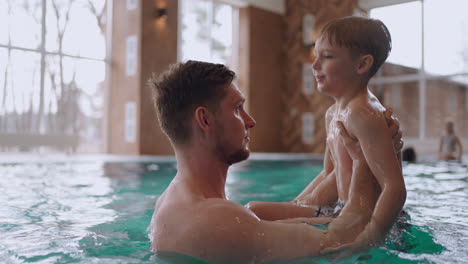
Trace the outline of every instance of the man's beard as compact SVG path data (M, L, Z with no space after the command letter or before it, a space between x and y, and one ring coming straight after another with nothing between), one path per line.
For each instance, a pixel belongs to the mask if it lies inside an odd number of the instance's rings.
M232 152L232 148L229 148L230 144L229 145L229 140L227 140L221 135L224 135L223 130L225 129L221 129L220 133L218 133L217 145L215 150L218 155L219 155L221 159L229 165L245 160L249 157L250 154L250 150L246 147L240 147L236 150Z
M238 162L245 160L249 157L250 153L249 149L243 147L233 151L229 148L227 144L223 144L220 140L216 148L216 152L219 156L221 160L223 160L226 164L231 165Z
M231 165L235 163L240 162L247 159L249 157L250 153L250 152L247 148L243 148L227 156L225 160L227 164Z

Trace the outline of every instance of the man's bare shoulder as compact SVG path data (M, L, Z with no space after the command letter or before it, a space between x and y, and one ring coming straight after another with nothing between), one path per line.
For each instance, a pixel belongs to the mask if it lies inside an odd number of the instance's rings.
M160 215L159 219L164 219L164 221L157 223L153 223L152 228L155 230L153 240L153 250L175 251L190 255L204 259L211 259L215 260L224 256L234 259L238 258L240 263L244 262L244 259L252 256L253 245L253 241L252 237L260 221L251 211L236 203L224 199L210 198L193 203L190 208L186 207L182 208L164 208L164 212L160 213L168 215ZM233 247L239 250L236 252L243 252L242 255L234 256L230 256Z
M191 199L189 200L179 199L179 197L163 196L159 198L165 199L157 203L154 217L154 224L158 225L173 226L183 226L187 233L191 229L199 230L204 229L222 228L224 226L234 225L239 226L239 222L253 224L259 221L258 217L251 211L236 203L225 199L215 198Z
M237 203L228 200L211 198L213 199L207 199L197 205L197 212L198 218L194 223L197 227L204 226L211 228L216 225L219 228L224 227L229 227L233 231L232 227L244 228L247 226L253 226L261 220L251 211Z

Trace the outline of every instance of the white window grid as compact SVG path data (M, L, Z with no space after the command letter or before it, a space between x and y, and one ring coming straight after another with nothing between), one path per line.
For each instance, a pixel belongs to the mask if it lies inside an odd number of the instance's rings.
M425 28L424 24L425 20L424 13L424 4L425 0L359 0L359 7L370 13L370 9L393 5L414 2L421 2L421 32L422 36L421 57L421 64L416 74L407 74L391 76L377 76L372 79L370 83L377 86L387 84L393 84L409 82L418 82L419 90L419 140L423 140L426 139L426 121L427 117L426 112L426 100L427 82L430 80L436 80L451 79L455 77L464 77L468 79L468 71L454 74L440 75L436 75L428 73L425 68L424 57L425 57L424 38Z

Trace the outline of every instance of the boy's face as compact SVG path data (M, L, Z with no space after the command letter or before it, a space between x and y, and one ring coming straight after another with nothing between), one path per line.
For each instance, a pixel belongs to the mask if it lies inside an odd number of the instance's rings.
M231 84L226 88L227 94L220 103L219 108L215 115L214 134L215 138L216 151L228 164L232 164L248 158L250 152L249 149L248 144L250 140L249 134L249 130L255 126L255 120L248 114L244 108L245 99L241 92L234 84Z
M326 38L319 38L315 45L315 60L312 67L319 91L327 95L334 97L338 97L341 95L355 83L359 80L359 76L356 71L358 62L358 58L353 58L349 49L345 47L340 47L336 45L332 45Z

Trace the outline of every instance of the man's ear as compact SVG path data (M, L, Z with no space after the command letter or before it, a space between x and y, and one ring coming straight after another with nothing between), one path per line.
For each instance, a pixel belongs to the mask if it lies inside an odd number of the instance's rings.
M203 131L207 131L210 129L212 122L212 117L211 113L207 108L203 106L200 106L196 108L194 112L195 122L199 128L203 130Z
M357 71L358 74L364 74L368 72L371 68L374 62L374 59L372 55L367 54L360 57L358 62Z

